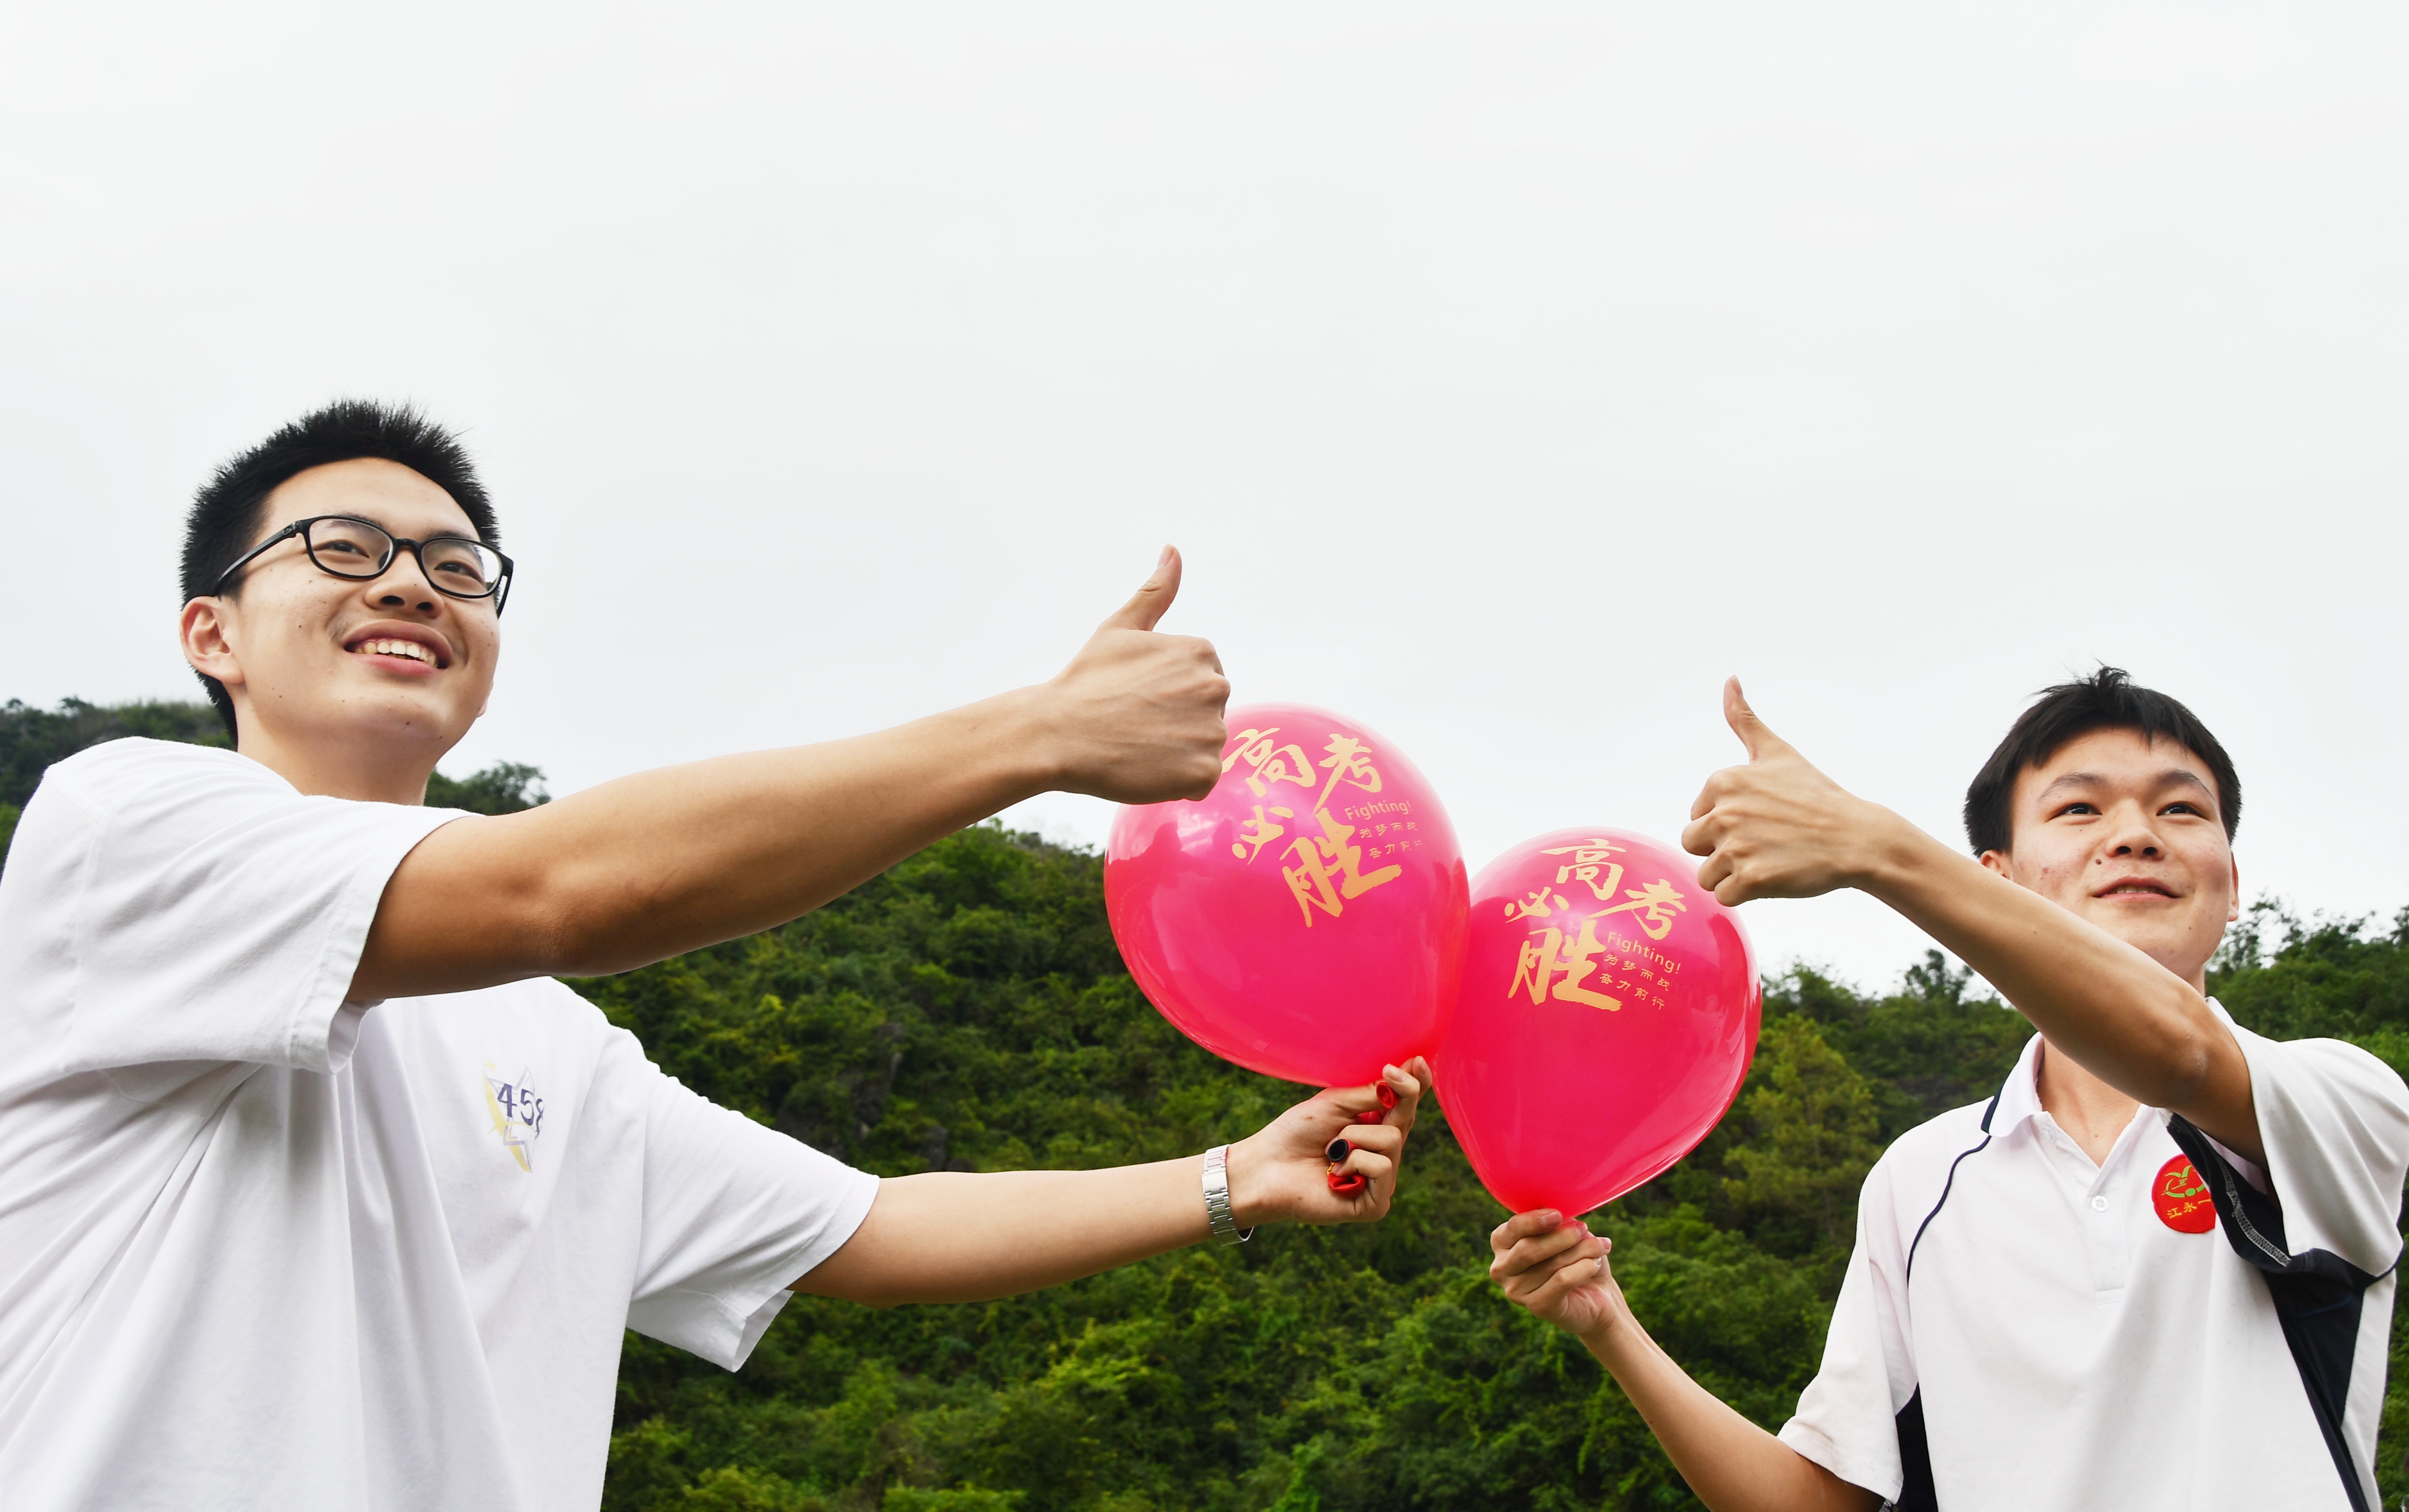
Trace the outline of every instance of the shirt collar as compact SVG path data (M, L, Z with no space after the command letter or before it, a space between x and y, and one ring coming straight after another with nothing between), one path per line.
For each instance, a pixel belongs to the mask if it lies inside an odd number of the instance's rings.
M2041 1111L2037 1086L2037 1070L2042 1037L2037 1032L2028 1037L2018 1058L1985 1116L1984 1130L1995 1139L2006 1139L2023 1123Z
M2038 1093L2037 1072L2042 1039L2038 1032L2027 1039L2016 1063L2003 1084L1985 1119L1985 1130L1995 1139L2004 1139L2019 1126L2042 1111ZM2205 1000L2212 1013L2230 1029L2234 1020L2213 996Z

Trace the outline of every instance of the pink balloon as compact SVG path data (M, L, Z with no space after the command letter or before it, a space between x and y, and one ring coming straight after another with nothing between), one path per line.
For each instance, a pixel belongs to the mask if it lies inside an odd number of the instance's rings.
M1435 1050L1454 1001L1466 910L1466 872L1449 817L1421 773L1396 748L1358 721L1297 704L1256 704L1230 711L1221 780L1205 799L1122 808L1106 844L1104 893L1115 937L1138 986L1176 1028L1215 1055L1260 1073L1322 1087L1376 1081L1382 1065Z
M1595 828L1562 830L1513 847L1473 880L1469 940L1453 1021L1437 1060L1438 1085L1450 1123L1489 1192L1515 1213L1551 1207L1580 1215L1653 1178L1695 1147L1728 1108L1744 1080L1760 1024L1761 990L1748 941L1737 916L1695 883L1695 861L1670 847L1627 831Z

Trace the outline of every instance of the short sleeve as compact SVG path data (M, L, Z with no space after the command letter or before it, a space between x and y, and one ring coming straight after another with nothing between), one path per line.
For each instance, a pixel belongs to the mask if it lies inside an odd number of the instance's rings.
M26 812L10 859L5 928L44 935L67 981L50 1039L63 1073L166 1061L257 1062L321 1072L340 1068L355 1040L359 1006L344 1003L368 931L393 869L428 833L459 813L302 795L264 766L231 752L130 738L98 746L51 768Z
M1897 1414L1914 1389L1913 1372L1892 1289L1897 1256L1879 1254L1878 1236L1895 1232L1895 1225L1885 1220L1895 1205L1886 1164L1877 1163L1861 1191L1855 1242L1829 1327L1820 1370L1802 1393L1796 1411L1779 1432L1782 1442L1841 1479L1892 1500L1898 1496L1904 1481Z
M2386 1063L2360 1047L2328 1038L2276 1043L2239 1028L2234 1030L2250 1068L2256 1112L2274 1195L2282 1210L2286 1244L2295 1254L2325 1249L2372 1275L2388 1271L2400 1256L2402 1242L2397 1223L2409 1160L2409 1089Z
M647 1061L633 1038L621 1032L606 1049L603 1074L634 1080L645 1120L640 1252L627 1327L733 1370L740 1367L788 1296L786 1288L839 1250L860 1225L875 1196L879 1180L694 1093Z

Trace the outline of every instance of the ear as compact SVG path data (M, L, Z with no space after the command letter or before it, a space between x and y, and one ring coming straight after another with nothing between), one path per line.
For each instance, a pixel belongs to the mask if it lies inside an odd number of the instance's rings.
M2000 876L2012 880L2012 863L2008 852L1988 849L1980 856L1980 863L1988 870Z
M2237 921L2242 912L2238 860L2229 857L2231 886L2227 921L2229 925Z
M245 680L233 642L235 633L225 613L223 600L214 597L195 598L185 605L180 617L180 640L186 661L197 671L209 676L230 689L242 684Z

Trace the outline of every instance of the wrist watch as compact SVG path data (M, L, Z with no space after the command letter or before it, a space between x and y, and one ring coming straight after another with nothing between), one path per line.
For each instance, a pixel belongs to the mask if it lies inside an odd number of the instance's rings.
M1251 1238L1253 1227L1242 1230L1236 1227L1230 1201L1227 1170L1228 1145L1213 1146L1205 1152L1203 1173L1203 1190L1210 1226L1219 1244L1223 1246L1243 1243Z

